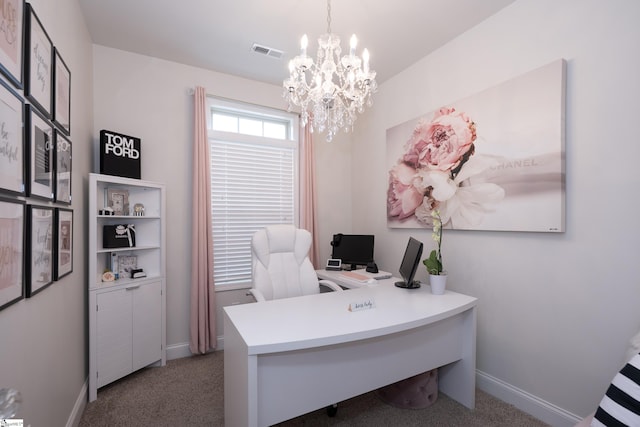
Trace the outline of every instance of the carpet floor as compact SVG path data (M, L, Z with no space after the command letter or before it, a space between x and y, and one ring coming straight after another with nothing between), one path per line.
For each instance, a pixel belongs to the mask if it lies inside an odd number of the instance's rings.
M202 427L209 426L224 426L223 351L218 351L203 355L171 360L163 368L145 368L98 390L98 400L87 404L78 426L82 427L121 426L151 427L174 426ZM282 427L299 426L379 426L508 427L543 427L547 425L512 406L476 389L476 409L470 410L440 392L435 404L425 409L400 409L384 403L375 392L367 393L339 403L337 415L330 419L323 408L277 425Z

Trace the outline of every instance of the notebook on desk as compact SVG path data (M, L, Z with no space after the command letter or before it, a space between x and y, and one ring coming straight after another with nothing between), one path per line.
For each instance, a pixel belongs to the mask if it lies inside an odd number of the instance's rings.
M366 282L372 279L380 280L385 279L392 277L391 273L380 271L377 273L370 273L363 269L359 269L357 270L349 271L345 271L341 273L344 276L351 279L361 282Z
M392 277L392 274L388 272L382 271L381 270L377 272L379 273L369 273L365 272L365 274L367 274L371 275L374 279L379 280L387 279Z

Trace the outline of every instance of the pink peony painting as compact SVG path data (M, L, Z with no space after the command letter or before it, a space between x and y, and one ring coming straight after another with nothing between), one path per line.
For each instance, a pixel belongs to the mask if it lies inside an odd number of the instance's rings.
M439 209L444 228L480 230L564 232L565 173L564 168L564 126L565 60L559 60L460 101L440 108L433 112L393 127L387 130L388 185L387 192L387 226L394 228L431 228L431 210Z

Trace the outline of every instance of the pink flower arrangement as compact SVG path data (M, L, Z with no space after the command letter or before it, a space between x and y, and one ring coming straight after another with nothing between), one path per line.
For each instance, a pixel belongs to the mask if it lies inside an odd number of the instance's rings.
M464 159L473 154L474 148L473 143L476 139L476 132L475 123L470 120L467 115L452 108L443 107L435 113L431 121L427 123L419 123L405 147L405 153L402 159L405 163L415 168L426 168L445 172L454 170L460 166Z
M427 225L431 224L431 211L436 208L440 211L443 224L455 220L461 223L477 222L486 210L485 204L501 200L504 196L504 190L495 184L484 183L473 186L467 181L470 177L484 172L492 162L486 159L474 159L476 135L476 124L464 113L449 107L443 107L434 114L430 121L421 120L404 146L404 152L389 172L389 183L387 195L387 214L389 218L404 220L414 216L421 222Z

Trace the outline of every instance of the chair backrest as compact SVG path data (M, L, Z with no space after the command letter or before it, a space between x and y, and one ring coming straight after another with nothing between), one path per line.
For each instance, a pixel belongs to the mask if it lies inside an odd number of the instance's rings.
M269 226L255 233L252 239L252 273L253 287L261 292L267 300L284 298L312 294L320 292L317 276L308 256L312 240L311 235L307 230L298 229L294 226L282 224Z

